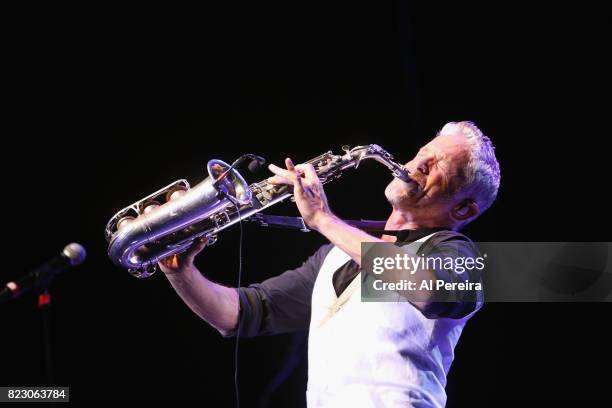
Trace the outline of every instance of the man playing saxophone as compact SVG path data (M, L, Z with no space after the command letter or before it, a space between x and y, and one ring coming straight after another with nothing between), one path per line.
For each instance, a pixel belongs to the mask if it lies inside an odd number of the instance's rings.
M286 159L284 168L270 164L269 169L274 174L268 181L273 184L291 186L299 212L309 227L319 232L329 241L299 267L250 287L228 288L210 281L193 265L194 258L208 243L200 240L184 253L172 256L160 262L160 267L178 294L191 309L225 336L260 336L309 329L309 372L307 396L308 407L417 407L443 407L446 402L445 385L455 346L466 322L483 304L482 294L456 293L451 302L440 302L432 295L418 301L387 303L361 303L359 290L353 290L359 274L362 242L404 242L420 254L450 256L475 256L477 249L468 238L457 231L480 216L495 201L500 181L500 170L491 141L472 122L450 122L405 165L412 180L408 182L396 178L386 187L385 195L392 208L384 229L398 231L397 237L386 235L378 238L347 224L331 212L322 184L311 165L294 165L291 159ZM456 273L425 269L417 272L422 278L431 277L451 282L458 280Z

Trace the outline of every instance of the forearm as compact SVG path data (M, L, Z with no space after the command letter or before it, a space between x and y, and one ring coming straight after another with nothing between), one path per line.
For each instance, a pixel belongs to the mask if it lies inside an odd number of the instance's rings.
M348 254L357 264L361 265L361 244L364 242L384 242L384 241L365 232L349 225L334 215L332 214L326 214L317 222L316 229L323 235L333 244Z
M168 273L166 276L177 293L193 312L218 330L221 334L225 335L237 328L239 311L239 300L236 288L230 288L214 283L205 277L194 267L193 267L179 273Z

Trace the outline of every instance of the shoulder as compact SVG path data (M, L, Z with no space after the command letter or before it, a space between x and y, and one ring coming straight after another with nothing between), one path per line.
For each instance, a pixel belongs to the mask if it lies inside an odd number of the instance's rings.
M305 264L316 266L320 266L323 262L329 253L334 247L334 245L330 243L323 245L306 260Z
M444 230L436 233L426 242L437 242L460 241L473 243L471 239L465 235L457 231L449 230Z
M334 248L334 245L330 244L323 245L309 257L304 261L301 267L296 269L300 271L305 274L315 276L318 272L330 251Z
M334 247L334 245L330 243L322 245L315 253L315 256L319 256L320 257L325 258Z
M461 252L478 253L478 249L472 240L465 235L459 232L451 230L444 230L435 233L426 241L420 247L419 251L427 254L438 251L442 249L449 250L453 250Z

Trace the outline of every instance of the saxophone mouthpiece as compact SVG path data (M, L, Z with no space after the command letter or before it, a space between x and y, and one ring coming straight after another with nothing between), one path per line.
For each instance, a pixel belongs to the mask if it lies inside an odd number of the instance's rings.
M404 167L399 165L399 169L398 169L394 172L394 176L399 179L407 183L411 181L412 181L409 171Z

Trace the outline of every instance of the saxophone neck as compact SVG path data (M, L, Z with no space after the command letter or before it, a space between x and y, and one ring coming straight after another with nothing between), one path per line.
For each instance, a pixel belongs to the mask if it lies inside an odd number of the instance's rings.
M354 168L357 168L361 161L367 159L373 159L387 167L391 172L393 176L407 182L411 180L408 170L402 165L396 162L391 154L378 145L374 144L359 146L349 149L347 145L342 148L344 149L346 158L350 158Z
M376 144L351 147L345 146L341 147L345 154L337 155L329 151L310 160L305 163L313 166L321 182L325 184L340 177L345 170L357 168L362 160L373 159L382 164L390 170L393 176L407 182L410 180L409 173L402 165L394 161L392 155ZM286 186L279 186L270 184L267 180L252 184L250 188L257 202L258 207L268 206L272 203L291 195L291 189Z

